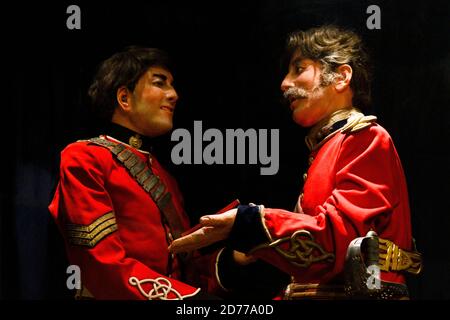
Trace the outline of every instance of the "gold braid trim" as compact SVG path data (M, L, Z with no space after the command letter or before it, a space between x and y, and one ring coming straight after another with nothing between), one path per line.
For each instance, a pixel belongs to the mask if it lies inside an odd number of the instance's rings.
M402 249L397 245L391 241L385 239L379 238L379 265L381 270L386 271L405 271L415 275L421 273L422 269L422 257L420 253L416 251L410 252Z
M254 248L248 254L260 249L267 248L273 248L282 256L295 266L305 268L310 266L311 264L323 261L329 262L333 262L335 258L335 255L324 250L321 245L316 242L310 232L306 230L299 230L294 232L291 237L285 237L274 241L269 244L265 244ZM286 242L290 243L288 250L284 250L280 245Z
M356 112L349 117L345 126L341 128L341 132L344 133L354 133L359 131L369 126L377 120L377 116L364 116L362 113Z
M144 279L140 280L136 277L133 276L129 278L129 284L136 287L141 294L148 300L182 300L194 296L200 292L200 288L195 289L194 293L183 295L173 287L169 279L163 277L159 277L154 279ZM151 290L147 292L143 287L142 284L152 284ZM176 297L172 298L168 298L170 293L171 293Z
M355 133L369 126L377 120L377 116L366 116L354 107L347 107L336 111L326 118L322 120L313 127L305 138L305 141L309 149L312 151L317 149L339 132L346 133ZM338 121L347 120L346 124L342 127L338 129L333 129L333 127Z
M112 233L117 230L117 226L115 217L114 212L110 212L105 214L97 219L92 223L88 225L68 224L66 226L66 233L69 243L73 245L86 246L92 248L104 238L108 235Z

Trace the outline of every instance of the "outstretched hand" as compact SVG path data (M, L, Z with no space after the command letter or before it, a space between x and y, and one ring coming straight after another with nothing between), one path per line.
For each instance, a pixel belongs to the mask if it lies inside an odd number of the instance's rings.
M200 218L200 223L202 227L194 232L183 237L181 237L173 241L168 250L173 253L187 252L202 248L227 238L232 228L237 213L237 209L233 209L221 214L204 216Z

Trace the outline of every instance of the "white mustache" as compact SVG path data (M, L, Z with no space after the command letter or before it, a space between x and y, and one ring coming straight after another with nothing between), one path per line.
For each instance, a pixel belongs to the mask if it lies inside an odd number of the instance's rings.
M302 99L310 97L311 93L305 89L300 87L291 87L283 93L283 98L289 102L291 102L294 100L298 99Z

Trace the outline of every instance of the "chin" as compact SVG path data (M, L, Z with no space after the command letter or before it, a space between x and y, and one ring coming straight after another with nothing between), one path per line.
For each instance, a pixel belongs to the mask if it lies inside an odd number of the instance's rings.
M316 123L313 123L309 121L303 121L295 119L294 118L294 122L301 126L305 128L311 127Z
M303 114L294 112L292 115L292 118L294 122L301 126L306 128L309 127L313 126L316 122L312 119L308 117Z

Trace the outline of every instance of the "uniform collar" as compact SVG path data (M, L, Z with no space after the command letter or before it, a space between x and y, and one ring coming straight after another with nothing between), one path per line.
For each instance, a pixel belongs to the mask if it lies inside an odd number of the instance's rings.
M135 132L132 130L115 123L111 123L106 127L105 134L115 139L136 149L148 152L152 152L152 138L147 137Z
M357 108L353 107L348 107L336 111L329 116L322 120L312 127L308 134L305 138L305 141L310 151L314 151L341 129L347 124L349 118L356 115L363 115Z

